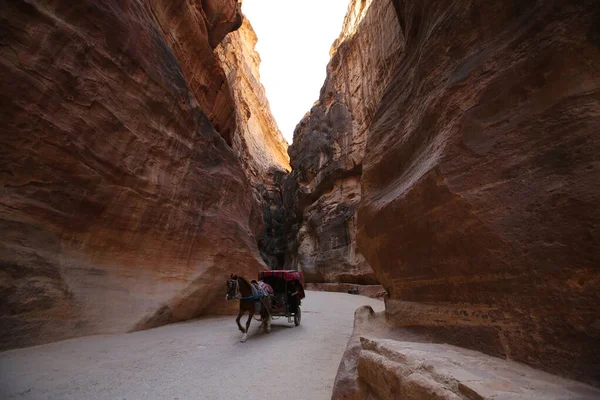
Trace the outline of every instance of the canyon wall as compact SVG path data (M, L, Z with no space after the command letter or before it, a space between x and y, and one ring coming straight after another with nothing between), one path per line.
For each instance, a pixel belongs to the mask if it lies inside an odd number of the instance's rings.
M307 282L338 282L368 284L378 283L372 270L356 245L356 209L361 199L361 174L368 127L394 65L403 47L398 23L392 3L387 1L376 2L357 0L351 2L340 36L331 48L331 60L327 67L327 76L318 101L298 125L294 133L294 142L290 149L292 173L286 182L286 208L288 212L288 252L287 267L303 269Z
M242 25L238 30L228 35L216 49L219 62L226 74L236 111L236 130L233 142L233 147L242 163L244 171L254 190L254 199L263 211L264 228L258 242L262 257L271 269L281 269L284 263L286 247L284 231L284 217L282 191L282 183L290 170L289 157L287 150L288 146L272 116L264 88L260 82L260 56L255 50L257 37L249 21L245 17Z
M134 2L82 0L78 2L5 0L0 8L0 64L1 122L0 131L0 348L37 344L80 335L139 329L193 317L202 313L227 312L223 296L229 271L252 277L264 266L255 243L262 223L262 213L253 200L253 190L233 147L235 140L236 105L214 49L226 34L243 23L237 0L182 1L147 0Z
M600 330L600 232L600 140L600 4L596 1L552 1L394 0L406 44L370 125L362 165L362 195L358 216L357 246L389 293L385 309L389 320L430 338L525 363L553 372L600 384ZM325 156L314 150L316 160Z

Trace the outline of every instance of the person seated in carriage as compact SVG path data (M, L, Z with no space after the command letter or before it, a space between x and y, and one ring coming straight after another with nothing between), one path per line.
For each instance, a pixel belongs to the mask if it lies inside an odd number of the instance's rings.
M294 314L297 310L297 309L301 302L300 295L300 286L298 281L294 280L288 284L288 297L289 311Z
M274 292L272 287L261 279L257 280L251 280L251 283L256 289L259 294L268 295L273 295Z

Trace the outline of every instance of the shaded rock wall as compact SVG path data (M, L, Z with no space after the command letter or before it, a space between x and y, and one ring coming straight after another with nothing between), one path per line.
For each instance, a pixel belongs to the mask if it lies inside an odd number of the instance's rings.
M363 164L361 205L358 214L358 246L391 296L386 303L388 317L398 325L433 335L438 340L472 348L594 383L600 383L600 313L597 306L600 300L600 210L600 144L597 133L600 119L600 9L597 1L433 1L395 0L406 44L369 129Z
M176 58L187 83L189 90L211 122L216 131L225 139L228 144L232 145L235 128L235 105L224 74L213 51L228 33L239 28L242 23L242 16L239 3L231 0L194 0L190 2L161 0L142 0L144 10L135 10L133 15L134 19L147 10L152 16L160 31L163 41ZM112 33L113 41L123 39L118 31ZM118 11L109 3L103 6L111 11ZM131 41L127 45L132 48L141 48ZM134 30L139 29L134 21ZM136 7L131 5L132 11Z
M6 0L0 8L0 114L0 348L30 345L86 334L125 331L189 318L205 312L226 312L222 296L229 271L253 277L263 265L254 238L261 225L261 213L252 200L252 190L235 153L226 142L233 143L235 105L226 80L212 49L242 21L238 3L234 0L182 1L40 1Z
M254 190L255 200L263 212L264 229L259 239L259 248L263 258L271 269L283 268L286 248L284 229L284 217L282 191L282 182L290 169L287 143L283 137L272 115L264 88L260 82L260 56L255 50L257 37L249 21L245 18L242 26L236 31L227 36L216 49L219 62L225 72L236 108L236 131L233 142L233 147L242 163L245 172Z
M307 282L343 282L369 284L377 283L372 270L356 246L356 210L361 198L361 175L367 129L388 80L390 72L404 45L400 38L400 28L391 2L385 1L376 2L357 0L351 2L340 36L333 45L325 82L319 99L296 128L290 153L293 171L285 189L288 193L287 208L289 212L289 244L287 267L303 269Z

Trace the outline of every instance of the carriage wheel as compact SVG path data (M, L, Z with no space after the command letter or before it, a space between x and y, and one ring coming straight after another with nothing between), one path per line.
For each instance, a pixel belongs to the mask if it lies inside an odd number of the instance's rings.
M295 326L299 326L301 322L301 310L299 306L298 305L297 310L294 316L294 322Z

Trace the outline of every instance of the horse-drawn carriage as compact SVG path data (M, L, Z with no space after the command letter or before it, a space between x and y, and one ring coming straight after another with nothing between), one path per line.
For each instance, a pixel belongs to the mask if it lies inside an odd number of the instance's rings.
M292 320L297 327L301 321L301 301L305 296L304 290L302 284L303 276L301 271L291 270L268 270L259 272L259 279L271 286L274 292L272 296L272 304L271 315L277 317L287 317L290 324Z
M241 341L246 341L248 330L253 316L259 313L261 325L268 334L271 329L270 324L272 317L287 317L289 322L294 322L297 327L301 321L301 301L305 296L303 285L303 276L301 271L291 270L269 270L259 272L258 281L249 282L244 278L232 274L227 283L228 288L226 299L230 301L236 299L240 299L240 307L236 322L243 335ZM245 328L240 324L240 319L247 311L248 317Z

